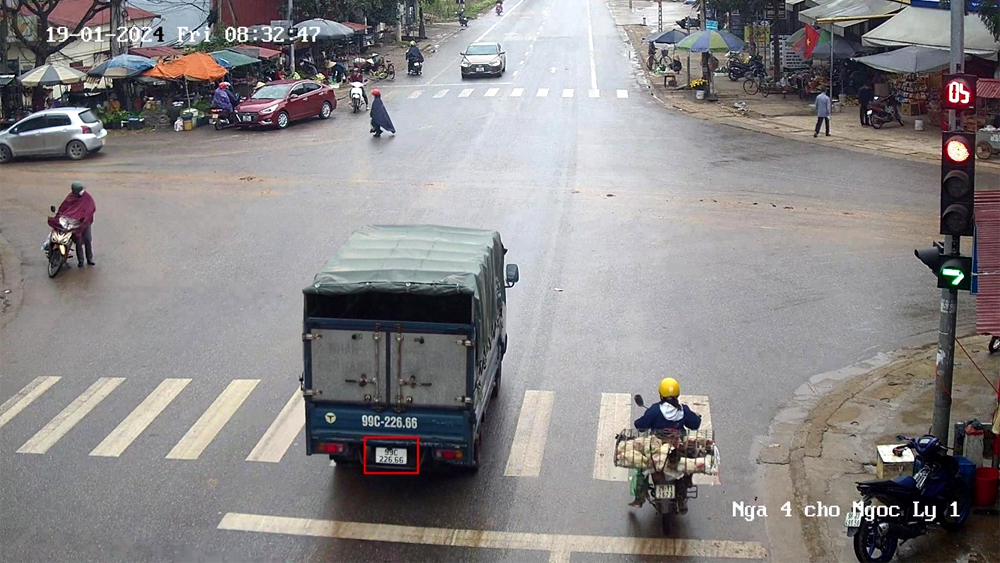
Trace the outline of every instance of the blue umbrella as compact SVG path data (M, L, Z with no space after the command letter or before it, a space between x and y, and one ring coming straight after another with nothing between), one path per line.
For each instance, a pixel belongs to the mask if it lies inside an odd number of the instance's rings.
M92 77L119 78L128 78L138 75L155 66L155 61L149 58L137 55L123 54L112 58L98 65L90 70L87 74Z
M669 44L676 44L688 37L687 32L679 29L675 29L673 30L667 31L648 40L652 43Z
M692 34L682 40L676 44L676 49L698 53L713 52L742 51L745 46L745 42L729 32L716 30L703 30Z

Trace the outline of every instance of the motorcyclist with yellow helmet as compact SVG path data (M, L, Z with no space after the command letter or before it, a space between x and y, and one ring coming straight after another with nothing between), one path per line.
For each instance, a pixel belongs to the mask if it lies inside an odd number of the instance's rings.
M694 412L686 405L681 404L678 399L680 393L679 382L673 378L663 378L659 384L659 390L660 402L649 407L641 417L634 422L634 427L638 430L682 430L686 429L696 430L701 426L701 416ZM644 502L646 479L639 479L640 486L636 489L636 497L631 506L640 507Z

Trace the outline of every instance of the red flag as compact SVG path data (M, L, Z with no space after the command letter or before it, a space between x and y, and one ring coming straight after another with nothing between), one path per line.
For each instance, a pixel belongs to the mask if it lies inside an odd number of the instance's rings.
M805 43L805 48L804 57L807 59L811 57L814 49L818 43L819 37L819 32L809 25L805 23L805 31L804 35Z

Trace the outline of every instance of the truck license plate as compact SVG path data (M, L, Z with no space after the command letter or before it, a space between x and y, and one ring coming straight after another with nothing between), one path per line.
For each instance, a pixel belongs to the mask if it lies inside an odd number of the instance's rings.
M665 485L656 485L654 494L657 499L669 499L673 498L675 493L675 489L673 484L667 484Z
M407 465L407 452L405 448L376 448L376 464L395 465Z

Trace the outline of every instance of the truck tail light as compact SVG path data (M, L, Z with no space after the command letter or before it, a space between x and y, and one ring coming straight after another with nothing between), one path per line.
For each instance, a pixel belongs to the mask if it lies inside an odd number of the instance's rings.
M82 133L85 134L93 134L93 132L92 128L86 125L82 125Z
M435 458L440 459L452 461L453 460L461 460L463 457L463 452L460 450L435 450Z
M333 455L342 454L346 452L346 445L341 443L316 443L316 451L320 453L330 454Z

